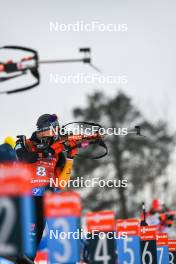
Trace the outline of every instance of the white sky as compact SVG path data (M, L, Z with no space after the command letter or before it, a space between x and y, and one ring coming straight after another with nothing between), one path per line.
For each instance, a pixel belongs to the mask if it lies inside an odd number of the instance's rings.
M134 98L134 102L153 120L161 117L166 118L175 129L175 116L176 108L175 99L176 93L175 88L176 50L176 39L175 34L176 18L175 14L176 4L174 0L167 1L163 0L105 0L101 1L95 0L84 1L78 0L73 1L63 0L32 0L28 1L20 0L0 0L0 46L7 45L21 45L37 49L41 59L52 58L70 58L79 56L77 51L79 47L90 46L93 52L93 61L105 74L128 75L128 84L122 85L101 85L95 84L73 85L50 84L49 79L50 73L64 74L81 72L85 74L96 73L88 66L80 64L54 65L41 66L42 85L31 91L10 96L0 95L0 122L1 126L0 139L7 135L25 134L29 135L35 127L35 123L38 116L43 113L58 113L62 123L72 120L71 111L75 106L84 105L86 94L91 93L96 89L105 90L108 96L115 94L119 88ZM87 23L98 20L102 23L120 23L128 25L128 31L112 33L108 32L64 32L49 32L49 22L74 23L81 20Z

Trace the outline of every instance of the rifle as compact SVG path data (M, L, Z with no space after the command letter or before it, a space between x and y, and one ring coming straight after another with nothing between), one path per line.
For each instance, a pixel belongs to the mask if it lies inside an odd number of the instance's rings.
M91 122L86 122L79 121L75 122L71 122L63 126L60 130L65 129L69 131L69 133L65 135L60 137L53 147L57 149L57 147L61 144L63 145L63 149L68 152L74 151L74 149L77 153L76 156L81 158L98 159L105 157L108 153L108 148L105 142L108 135L106 134L101 134L99 130L104 129L100 124L99 124ZM92 127L92 129L93 133L87 133L89 134L83 133L79 134L79 133L75 135L73 131L68 128L71 126L74 128L75 124L76 125L83 127L85 128L82 130L88 131L85 129L89 128L90 131ZM134 134L138 136L145 136L141 134L141 128L140 126L136 126L135 125L134 130L129 130L127 134Z
M55 151L58 154L62 152L65 152L77 157L87 159L99 159L105 157L108 153L108 148L105 142L107 135L103 135L99 132L102 126L96 123L90 122L86 122L79 121L75 122L71 122L63 126L62 126L60 130L64 129L65 131L64 135L62 135L58 132L54 137L55 141L50 144L45 144L46 142L41 143L37 143L36 146L39 152L43 152L47 151L48 145L50 145L51 149ZM144 136L139 132L141 127L137 126L137 129L135 126L135 130L127 132L130 134L134 134L138 136ZM74 133L74 127L79 125L82 129L82 133ZM25 136L19 136L21 143L25 148L25 143L26 141ZM93 133L84 133L88 127L90 132L91 128ZM48 137L48 142L50 143L50 137ZM72 129L68 129L71 125ZM50 130L51 131L52 127Z

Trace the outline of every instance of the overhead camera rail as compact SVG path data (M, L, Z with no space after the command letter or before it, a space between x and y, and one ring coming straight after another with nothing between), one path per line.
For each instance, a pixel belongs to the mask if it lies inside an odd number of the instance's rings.
M11 94L25 91L33 88L39 85L40 83L40 77L39 68L40 64L48 64L69 63L77 63L81 62L87 64L88 64L97 71L100 72L100 71L97 67L92 64L91 53L91 49L88 47L84 48L80 48L79 51L82 55L83 53L83 58L63 59L40 60L39 59L38 52L35 50L30 48L19 46L2 46L4 47L0 47L0 50L5 49L27 52L31 53L31 54L27 56L22 58L17 62L10 60L6 62L1 62L0 60L0 82L4 82L24 75L28 73L34 77L35 81L33 84L23 87L7 91L1 91L0 94Z

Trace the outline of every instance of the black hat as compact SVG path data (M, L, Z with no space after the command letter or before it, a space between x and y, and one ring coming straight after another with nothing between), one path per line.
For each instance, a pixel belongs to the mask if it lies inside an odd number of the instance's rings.
M58 118L56 114L45 114L41 115L38 119L36 124L37 128L38 131L42 131L50 129L51 125L52 127L56 127L59 126Z

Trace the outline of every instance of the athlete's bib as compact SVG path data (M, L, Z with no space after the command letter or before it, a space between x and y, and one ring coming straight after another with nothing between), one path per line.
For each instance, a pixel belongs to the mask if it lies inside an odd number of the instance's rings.
M55 178L55 168L57 160L56 159L56 158L51 157L53 158L42 159L38 160L35 164L32 164L32 172L33 176L31 180L31 184L32 190L33 195L37 196L41 196L50 185L50 181Z

